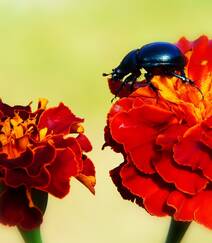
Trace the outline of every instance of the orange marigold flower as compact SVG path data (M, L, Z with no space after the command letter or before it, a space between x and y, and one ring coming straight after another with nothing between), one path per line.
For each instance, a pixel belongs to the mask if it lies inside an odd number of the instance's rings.
M149 87L139 88L127 97L119 99L112 107L108 115L107 125L105 129L105 146L110 146L117 152L121 152L124 158L124 162L116 168L110 171L112 179L123 198L135 202L147 210L151 215L162 216L169 215L178 221L195 221L212 229L212 124L212 41L204 35L192 42L182 37L176 45L182 50L188 60L185 70L186 76L195 81L196 87L185 83L174 77L166 77L156 76L152 79L152 83L159 89L158 99Z
M68 107L61 103L56 107L46 109L47 100L41 99L38 104L38 109L33 113L30 106L16 106L12 107L0 101L0 222L7 225L16 225L23 229L29 230L41 225L43 212L37 202L34 198L38 192L45 194L49 193L61 199L68 194L70 187L69 183L71 177L75 177L81 182L93 193L95 184L95 171L93 163L84 153L90 151L92 147L88 139L83 133L84 129L81 125L83 119L77 117L72 113Z

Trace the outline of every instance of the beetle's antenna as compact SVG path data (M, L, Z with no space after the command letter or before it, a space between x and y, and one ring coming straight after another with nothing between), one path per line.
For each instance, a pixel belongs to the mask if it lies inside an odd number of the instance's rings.
M108 73L102 73L102 76L106 77L107 76L111 75L113 73L106 74Z
M203 101L204 100L204 96L200 88L197 86L196 85L194 81L184 76L177 74L173 72L171 72L172 75L182 80L184 84L185 83L188 83L194 87L201 93L202 97Z
M203 101L204 100L204 96L200 88L197 86L195 85L197 84L193 83L195 82L189 79L188 80L189 84L190 84L198 90L201 94L202 96Z

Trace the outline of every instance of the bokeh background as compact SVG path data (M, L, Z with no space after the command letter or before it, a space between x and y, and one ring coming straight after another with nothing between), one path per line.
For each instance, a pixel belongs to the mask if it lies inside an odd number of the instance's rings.
M148 215L145 210L127 201L123 201L109 177L108 171L123 161L119 154L114 154L109 148L101 152L101 147L103 143L103 131L112 96L108 89L106 79L101 76L102 72L110 72L120 61L129 50L139 47L146 43L154 41L164 41L175 42L183 35L193 40L203 33L212 37L212 2L208 0L163 0L159 1L147 0L44 0L0 0L0 97L9 104L27 104L33 100L35 105L39 97L48 97L50 107L62 101L70 106L73 111L85 119L84 127L93 144L93 151L90 155L96 166L97 176L96 197L92 196L87 189L75 180L71 180L71 193L63 200L50 197L49 203L42 227L44 243L140 243L163 243L169 224L169 218L159 218ZM207 243L212 242L212 232L200 225L193 222L182 243ZM15 229L0 225L0 243L19 243L23 241Z

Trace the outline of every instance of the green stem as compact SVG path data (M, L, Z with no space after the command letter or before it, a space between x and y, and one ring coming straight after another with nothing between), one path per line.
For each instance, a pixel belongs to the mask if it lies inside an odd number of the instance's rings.
M190 222L174 221L176 220L172 219L170 225L168 233L166 240L166 243L180 243L184 235L190 224Z
M37 228L30 231L25 231L19 228L19 232L20 232L23 238L25 243L42 243L41 233L40 232L40 228Z

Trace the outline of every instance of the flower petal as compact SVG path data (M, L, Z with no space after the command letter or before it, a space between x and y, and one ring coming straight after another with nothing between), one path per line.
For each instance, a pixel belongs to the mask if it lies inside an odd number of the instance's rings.
M42 167L45 167L52 162L55 157L55 148L51 145L48 143L43 146L38 147L33 151L34 153L34 158L33 163L29 166L27 168L28 173L32 176L35 176L39 174Z
M46 127L47 128L49 133L52 131L56 134L63 133L68 133L72 125L81 122L83 122L83 119L77 117L71 112L69 108L62 103L60 103L58 107L50 108L44 111L40 117L39 123L38 124L38 128L41 129Z
M80 161L82 157L82 149L79 143L76 138L68 136L67 138L63 138L65 137L61 135L59 135L52 137L52 138L54 142L55 147L58 148L67 148L67 147L71 149L74 153L79 162L80 162Z
M47 167L48 170L50 175L51 175L51 179L49 184L47 187L41 188L45 191L49 192L53 195L57 197L62 198L66 195L68 194L70 187L69 183L70 179L71 176L75 176L78 174L79 170L78 161L70 148L65 148L67 149L58 149L57 152L55 160L49 165Z
M15 112L22 113L29 113L31 112L31 108L30 105L25 106L17 105L13 106L13 107L8 105L4 103L0 100L0 110L2 113L4 117L9 117L11 118L15 116Z
M190 194L195 194L200 191L204 189L208 183L208 180L198 173L193 171L188 168L181 166L180 166L174 162L171 155L167 153L166 154L164 153L160 160L156 161L155 162L154 164L156 169L158 173L164 180L165 181L169 183L174 183L177 189L183 192Z
M39 226L42 222L42 214L40 210L36 207L29 207L28 202L26 195L26 193L23 188L14 189L8 188L4 191L4 192L0 194L0 222L4 224L12 226L17 225L23 229L28 230L30 230L34 228Z
M47 168L42 167L37 175L32 177L28 172L26 168L23 168L9 169L5 171L5 175L4 180L5 184L11 187L17 188L23 185L27 187L28 188L33 188L31 187L38 188L43 187L49 184L50 178L49 172L45 169Z
M79 134L76 138L81 147L84 152L90 152L92 150L92 146L88 138L83 134Z
M200 141L202 129L199 125L189 129L183 139L177 144L173 147L174 156L173 156L176 162L182 165L189 166L194 170L195 169L200 169L204 172L203 173L208 179L212 181L212 165L211 161L212 157L212 150Z
M122 179L120 175L120 172L122 168L126 162L124 162L117 167L110 171L110 175L111 177L113 182L117 188L118 192L121 194L122 198L128 200L132 202L139 202L139 205L142 206L143 206L143 200L140 198L131 193L127 188L123 186L122 181ZM141 203L142 201L142 205Z
M208 62L207 61L206 58L208 46L208 39L206 36L202 36L196 40L193 45L193 49L192 53L188 66L188 74L191 79L197 82L195 83L198 84L199 84L202 79L203 81L203 78L208 70L206 65L204 65L204 61Z
M112 136L118 143L123 144L125 150L130 156L133 163L135 163L136 167L142 171L146 173L154 173L154 168L152 167L151 160L155 157L154 145L154 141L156 138L156 133L158 133L158 129L168 122L172 118L173 114L170 112L160 108L149 105L144 105L142 107L130 110L129 112L123 112L118 114L111 120L110 125L111 132Z
M21 153L19 157L11 159L8 159L8 155L5 153L0 153L0 166L2 166L6 168L11 169L21 167L25 167L29 166L32 162L33 158L33 153L31 149L29 148L27 148L25 152Z
M95 194L95 190L94 188L96 183L95 174L95 168L92 162L87 156L83 156L83 170L75 177L83 184L94 194Z
M180 50L184 53L189 52L187 51L191 50L192 46L192 42L188 40L184 37L180 38L181 39L177 42L176 46L177 45L179 49L180 47Z
M161 146L163 150L172 150L174 144L178 142L178 138L181 137L188 128L187 126L179 124L172 124L168 126L163 130L165 131L159 132L161 133L157 136L156 143L157 144Z
M138 172L133 165L129 164L127 164L122 167L120 174L122 181L123 186L127 188L132 194L143 199L144 206L145 208L150 214L158 216L164 216L168 214L168 209L166 206L166 201L170 193L171 189L171 188L157 178L152 176L147 176Z
M190 221L194 220L199 223L204 225L209 228L212 229L212 206L211 208L212 200L212 191L210 190L205 190L192 197L189 197L182 193L177 191L173 192L170 196L167 201L168 205L174 208L175 209L174 218L175 220L186 221Z

